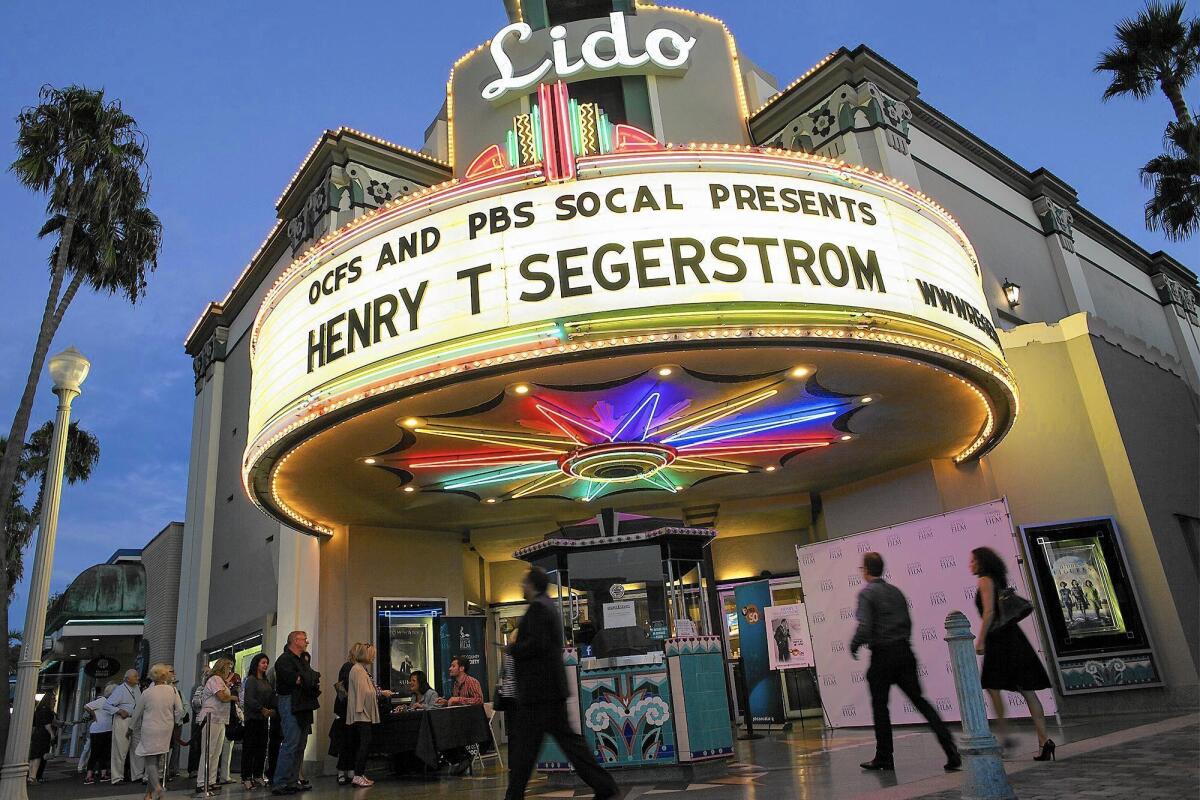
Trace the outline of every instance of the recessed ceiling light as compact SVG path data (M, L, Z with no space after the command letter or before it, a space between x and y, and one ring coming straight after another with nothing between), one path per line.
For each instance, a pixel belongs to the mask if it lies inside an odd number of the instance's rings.
M807 367L799 366L791 370L791 376L797 378L804 377L810 374L811 370Z
M372 457L368 457L363 459L363 463L368 465L372 465L376 463L376 459Z
M668 367L663 367L658 370L658 376L666 377L672 374L673 370Z
M91 639L94 642L99 642L101 638L95 637Z
M874 397L866 396L862 398L861 399L861 403L865 404L868 403L873 402Z
M514 387L514 391L516 394L523 395L529 393L530 387L526 384L519 384Z
M496 498L488 498L484 501L489 504L494 504L497 502Z
M407 493L412 493L416 491L415 487L411 486L405 486L402 490Z
M770 465L765 468L765 471L770 472L776 471L776 466L772 465Z
M77 657L77 654L71 653L73 654L69 654L70 659L71 658L73 658Z
M404 420L402 424L408 428L413 428L417 427L421 423L416 417L411 417Z
M847 434L842 436L841 437L841 441L849 441L853 438L851 435Z

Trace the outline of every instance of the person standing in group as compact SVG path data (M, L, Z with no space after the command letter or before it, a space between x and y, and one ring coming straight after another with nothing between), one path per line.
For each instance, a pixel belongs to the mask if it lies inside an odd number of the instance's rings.
M371 742L372 725L379 723L379 692L370 674L370 668L376 657L376 648L369 644L359 642L351 652L353 664L348 676L347 689L346 723L348 732L352 732L342 749L347 749L349 741L354 743L353 777L351 782L358 787L368 787L375 783L364 775Z
M980 677L982 686L988 693L997 716L996 727L1003 741L1006 731L1006 709L1000 691L1018 692L1025 699L1036 731L1040 753L1033 760L1044 761L1054 759L1056 744L1048 736L1043 708L1035 692L1051 687L1049 676L1029 641L1016 623L999 626L995 624L999 593L1008 586L1007 568L1000 556L991 548L981 547L971 551L970 571L979 578L974 604L981 615L979 632L976 638L976 652L984 657Z
M211 666L206 666L201 671L189 697L189 704L191 711L191 744L188 751L187 774L198 775L202 744L200 724L200 716L205 686L211 675Z
M277 703L283 738L272 781L272 795L293 794L309 786L299 784L300 768L307 740L307 726L311 725L312 711L320 705L316 700L319 690L319 676L304 658L309 642L306 631L293 631L288 635L286 648L277 659L275 668Z
M350 648L345 661L340 667L335 688L334 716L329 733L330 743L329 754L337 756L337 782L339 786L348 785L352 782L354 762L356 751L352 737L354 732L350 729L347 720L348 691L350 675L355 663L354 658L355 652L361 643L356 642Z
M127 756L129 761L130 781L144 781L144 766L141 758L130 752L132 726L130 721L140 695L139 674L136 669L129 669L125 674L123 683L116 688L108 699L106 709L113 715L111 757L111 781L113 785L123 783Z
M201 726L199 740L193 739L193 746L198 745L202 750L196 778L196 795L201 796L214 795L220 759L225 738L225 727L229 721L230 701L234 696L229 687L230 678L233 672L233 661L227 658L220 658L212 667L210 676L204 685L198 721Z
M84 707L85 711L93 720L89 726L89 743L90 753L84 784L93 784L98 780L102 782L109 780L112 731L112 713L107 710L107 701L117 686L109 683L101 693Z
M268 745L270 719L275 713L276 700L274 690L267 677L269 658L265 653L259 653L251 659L246 676L242 683L242 702L245 718L245 727L241 763L241 775L244 788L248 790L265 786L265 763Z
M152 685L142 692L131 719L133 728L137 733L136 754L143 759L147 780L146 800L160 800L165 791L166 758L170 751L176 728L181 722L184 712L182 701L178 692L171 683L175 670L169 665L159 663L153 665L148 672Z
M218 786L223 786L233 782L232 759L233 750L237 742L242 740L244 733L244 717L241 706L241 677L236 671L232 671L229 680L229 688L232 698L229 704L229 712L224 741L218 765Z
M521 800L533 770L543 738L547 734L552 736L581 779L594 791L596 800L605 800L619 794L615 781L596 761L580 734L572 729L567 717L566 701L569 696L563 664L562 619L548 593L549 577L543 569L533 566L523 579L522 589L529 606L519 625L516 641L507 649L513 660L517 691L516 702L507 714L509 735L509 782L505 800Z
M47 690L38 702L33 715L33 728L30 741L29 772L28 779L30 783L41 783L47 757L53 748L55 723L55 708L56 692Z
M857 661L857 651L865 645L871 649L871 661L866 676L871 695L876 746L875 758L859 765L866 770L894 770L894 751L889 706L890 688L897 685L932 728L946 756L945 771L953 771L961 768L962 760L949 730L936 711L923 696L917 670L917 663L910 644L911 622L906 599L901 591L884 580L884 561L878 552L866 552L860 568L865 584L858 597L857 615L858 625L850 646L851 655Z

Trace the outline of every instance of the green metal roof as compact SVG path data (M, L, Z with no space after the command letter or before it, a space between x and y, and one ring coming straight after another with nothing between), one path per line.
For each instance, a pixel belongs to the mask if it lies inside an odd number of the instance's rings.
M90 567L79 575L49 609L46 628L47 636L58 630L67 622L110 621L114 619L144 618L146 608L146 584L144 567L139 562L122 562L113 564L101 564Z

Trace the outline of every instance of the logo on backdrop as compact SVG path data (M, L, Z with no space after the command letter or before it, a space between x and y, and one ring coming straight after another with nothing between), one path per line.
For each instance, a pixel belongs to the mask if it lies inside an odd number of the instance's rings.
M939 635L935 627L929 626L931 627L922 627L921 630L920 635L923 642L939 641Z
M939 565L942 570L954 568L958 565L955 558L953 555L943 555L939 560Z
M826 687L835 687L838 685L837 680L837 676L833 674L825 674L821 676L822 685Z
M842 558L843 554L841 546L830 547L829 556L828 556L830 560L836 560Z
M862 542L857 545L856 549L859 554L864 554L873 550L871 542Z
M857 716L856 704L848 704L842 706L841 711L843 718L853 718Z
M919 530L917 535L918 541L925 541L933 538L935 534L932 527L926 527Z
M929 598L931 606L935 606L946 605L948 602L947 594L943 591L930 592Z
M865 682L865 673L862 671L853 671L851 675L852 683L856 684Z
M915 576L923 574L923 569L922 562L917 561L907 563L907 571L910 576Z
M855 611L853 607L841 607L839 610L839 615L841 620L849 620L855 618Z
M667 28L656 28L647 33L642 44L643 52L632 54L623 13L611 13L609 17L609 29L594 31L585 38L579 50L579 58L572 60L567 53L565 26L557 25L550 27L551 55L528 72L517 75L506 45L514 36L519 44L532 39L533 29L523 21L503 27L491 40L490 51L499 76L484 87L481 94L484 99L495 103L510 93L528 89L541 81L552 82L556 78L566 78L585 71L589 73L629 73L639 69L644 73L659 72L677 73L687 69L690 52L697 40Z
M967 524L965 520L957 519L951 523L950 528L951 532L957 534L964 533L967 529Z
M886 538L887 545L889 548L902 546L903 542L903 538L897 534L889 534Z
M812 553L802 553L799 559L801 566L812 566L815 562L816 556Z
M836 640L831 643L830 651L834 653L840 653L845 652L846 647L844 641L840 640Z
M954 710L954 705L950 697L938 697L933 705L941 712L949 712Z
M823 611L817 611L811 614L811 622L814 624L823 624L826 620L826 613Z
M825 578L820 581L820 590L823 592L828 592L834 590L834 584L833 580L829 578Z

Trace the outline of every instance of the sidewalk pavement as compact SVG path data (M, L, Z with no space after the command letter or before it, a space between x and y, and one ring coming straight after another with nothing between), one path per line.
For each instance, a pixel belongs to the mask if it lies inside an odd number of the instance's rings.
M949 800L958 798L963 773L942 773L942 755L932 734L924 726L899 728L896 732L896 773L863 772L857 765L873 755L874 739L870 729L831 730L811 725L751 742L740 742L729 774L700 783L664 783L626 787L623 800L784 800L819 797L823 800ZM1020 800L1079 798L1119 798L1123 800L1200 797L1200 715L1194 713L1166 718L1161 715L1123 715L1050 721L1050 735L1059 743L1057 763L1032 762L1037 743L1028 721L1014 721L1012 733L1016 741L1004 764ZM296 797L302 800L502 800L507 775L495 764L473 776L408 779L389 776L383 763L373 763L369 772L378 784L369 790L340 789L331 777L315 778L313 791ZM54 760L48 767L46 783L29 787L29 800L78 800L94 798L141 800L145 790L139 785L82 785L69 761ZM592 798L589 790L555 790L541 777L529 786L529 798ZM225 786L221 800L270 800L264 791L246 792L237 784ZM179 779L172 784L171 800L187 800L192 781Z

